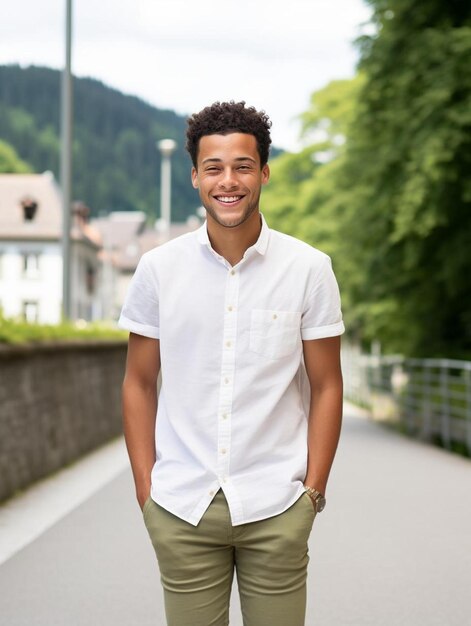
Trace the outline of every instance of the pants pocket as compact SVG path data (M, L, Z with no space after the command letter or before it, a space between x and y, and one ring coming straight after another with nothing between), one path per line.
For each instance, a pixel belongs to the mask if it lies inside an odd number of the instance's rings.
M146 519L146 514L150 504L152 503L152 500L151 495L149 495L144 504L142 510L142 514L145 522Z
M317 511L315 509L315 505L312 499L307 492L303 492L305 493L300 497L305 500L309 506L310 513L315 517L317 515Z

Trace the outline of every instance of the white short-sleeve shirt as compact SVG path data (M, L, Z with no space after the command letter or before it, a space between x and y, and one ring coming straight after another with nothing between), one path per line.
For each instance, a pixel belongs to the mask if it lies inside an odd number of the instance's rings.
M302 341L335 336L344 333L338 288L328 255L299 240L269 228L261 215L262 229L257 242L246 251L242 260L233 267L211 247L205 224L195 231L179 237L144 254L131 281L119 321L119 327L160 341L162 384L159 396L155 433L156 461L152 471L152 498L161 506L190 524L197 525L219 488L224 491L234 526L274 516L289 508L304 492L303 482L307 469L307 415L309 408L309 387L303 361Z

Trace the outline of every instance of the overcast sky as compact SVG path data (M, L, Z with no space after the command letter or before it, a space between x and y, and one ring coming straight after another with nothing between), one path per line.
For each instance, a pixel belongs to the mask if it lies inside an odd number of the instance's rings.
M126 93L137 95L152 104L186 114L196 111L216 100L243 100L267 111L273 122L272 136L275 144L288 149L297 149L299 126L295 117L308 107L310 94L334 79L352 77L358 55L351 42L360 34L360 26L368 21L371 11L363 0L223 0L217 1L201 0L75 0L73 70L76 75L94 77ZM13 0L2 13L0 24L0 63L36 64L59 68L63 65L64 49L63 31L65 0Z

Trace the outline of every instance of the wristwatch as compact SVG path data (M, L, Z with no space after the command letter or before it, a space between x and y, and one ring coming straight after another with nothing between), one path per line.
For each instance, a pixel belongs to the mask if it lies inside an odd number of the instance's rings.
M314 488L304 485L305 491L313 501L315 507L316 513L320 513L325 507L326 503L326 499L323 494Z

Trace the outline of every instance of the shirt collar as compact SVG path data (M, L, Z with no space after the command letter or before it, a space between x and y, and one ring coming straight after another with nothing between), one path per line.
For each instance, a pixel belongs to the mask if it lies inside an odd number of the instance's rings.
M270 230L262 213L260 213L262 225L261 230L259 237L257 241L253 247L259 254L264 255L266 252L268 246L269 236L269 230ZM205 245L211 248L211 245L208 234L207 229L207 222L206 219L201 227L197 229L196 234L198 240L200 244Z

